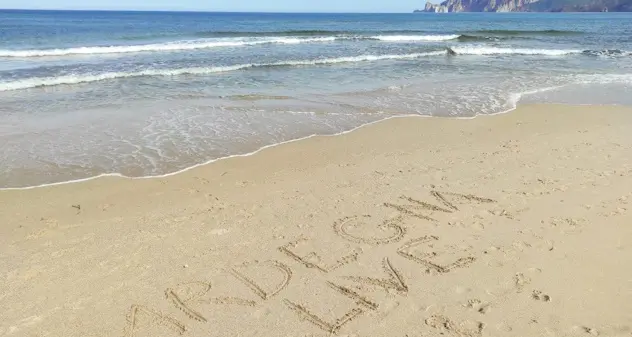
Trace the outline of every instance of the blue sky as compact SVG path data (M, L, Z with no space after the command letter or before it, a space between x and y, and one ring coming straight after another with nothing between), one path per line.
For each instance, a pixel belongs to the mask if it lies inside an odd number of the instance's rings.
M0 8L47 9L125 9L148 10L195 10L218 11L265 11L288 12L409 12L416 8L422 7L425 0L306 0L213 0L209 1L191 0L86 0L82 1L72 0L0 0Z

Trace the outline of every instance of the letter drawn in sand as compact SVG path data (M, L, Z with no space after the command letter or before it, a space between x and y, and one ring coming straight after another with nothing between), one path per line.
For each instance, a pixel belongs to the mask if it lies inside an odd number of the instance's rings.
M305 238L300 238L281 247L279 247L279 250L298 262L304 265L308 268L314 268L326 273L336 269L351 262L356 261L360 253L361 252L355 251L341 258L334 263L329 265L322 262L322 258L315 252L311 252L303 256L301 256L290 249L296 249L299 245L304 244L309 241Z
M143 327L160 326L170 329L180 336L186 332L186 326L176 319L175 319L152 310L140 305L132 305L129 313L127 317L127 325L125 329L125 337L132 337L136 336L136 332Z
M468 194L462 194L450 192L445 192L431 191L431 195L440 202L447 207L455 211L459 210L458 207L448 200L448 198L455 200L472 202L483 203L495 203L496 201L492 199L479 197L474 195Z
M372 302L363 296L346 287L338 285L332 282L327 281L327 285L343 295L348 297L353 300L359 305L371 310L377 310L378 305Z
M446 213L452 213L453 211L449 209L443 208L426 202L420 201L406 196L402 196L399 198L406 201L410 204L404 204L384 203L384 206L395 209L401 213L406 216L410 216L424 220L435 222L438 221L428 215L421 213L424 212L431 212L438 211Z
M200 300L200 302L217 304L224 305L231 305L248 306L253 307L257 305L257 303L256 302L252 300L248 300L236 297L229 297L223 296L221 297L217 297L206 300Z
M191 307L192 304L205 302L199 299L209 292L212 284L203 282L191 282L189 283L181 284L174 288L170 288L166 289L165 294L167 299L171 300L174 305L192 319L202 322L206 322L207 319Z
M301 318L306 320L315 325L319 328L331 334L336 334L344 325L352 320L365 312L362 308L355 308L350 311L343 316L337 319L333 322L329 322L308 311L304 306L295 303L285 299L284 302L291 310L298 314Z
M410 251L416 247L426 244L431 245L433 241L438 241L438 237L434 236L425 236L420 238L411 240L398 249L397 252L401 256L418 263L428 268L433 269L441 273L446 273L456 268L460 268L468 266L476 260L474 257L459 258L454 262L445 264L440 264L430 261L440 255L440 253L433 251L420 254L414 254Z
M182 311L190 318L202 322L207 322L207 319L197 310L193 308L195 305L210 304L248 306L253 307L257 304L254 300L249 300L237 297L230 297L226 296L203 298L211 291L211 284L207 282L201 282L198 281L194 282L184 283L172 288L166 289L165 294L167 299L171 300L175 307Z
M378 305L365 298L365 297L345 287L337 285L331 282L327 282L329 287L343 295L353 300L358 306L354 308L339 318L338 318L332 322L324 319L311 312L304 306L285 299L284 302L291 310L298 314L301 318L306 320L323 330L331 334L336 334L344 325L365 312L367 310L377 310Z
M369 237L364 237L350 233L349 228L355 224L364 224L363 220L367 220L371 217L367 215L363 216L356 216L346 217L335 222L333 227L335 232L340 236L349 241L357 243L363 243L373 245L380 245L400 241L405 236L406 232L404 228L398 224L403 222L403 217L399 216L393 219L389 219L383 222L378 228L383 229L389 229L394 233L391 235L383 238Z
M380 279L380 278L363 277L349 276L343 277L346 279L358 283L372 286L382 288L388 292L390 290L394 290L403 295L408 294L408 287L403 277L399 271L393 266L386 256L383 261L383 268L388 277Z
M272 298L284 289L289 283L292 276L292 270L286 265L277 261L268 261L261 263L256 261L253 263L243 263L240 267L231 269L231 274L241 281L257 295L264 300ZM265 290L264 287L259 284L239 270L237 269L245 269L254 265L255 264L259 265L264 264L281 272L282 276L282 280L271 289Z
M425 220L435 221L437 220L422 212L438 212L451 213L460 209L454 204L454 200L481 203L492 203L496 202L495 200L484 198L469 194L462 194L450 192L445 192L431 191L430 193L443 207L420 201L406 196L402 196L399 198L406 201L410 204L403 204L385 203L384 206L395 209L402 213L403 215L410 216Z

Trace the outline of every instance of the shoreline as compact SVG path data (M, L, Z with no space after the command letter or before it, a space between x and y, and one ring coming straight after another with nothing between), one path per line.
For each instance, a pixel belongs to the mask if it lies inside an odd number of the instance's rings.
M3 268L0 301L5 309L0 326L0 336L52 335L67 336L348 336L373 337L446 335L474 337L519 337L549 334L574 337L594 335L628 337L632 331L632 295L627 290L632 274L625 266L632 263L632 226L632 159L627 155L632 147L632 107L528 105L511 113L467 120L442 118L390 118L335 137L315 137L268 148L250 156L223 160L162 179L122 179L113 177L27 190L0 191L0 264Z
M527 91L517 94L510 95L510 101L514 102L514 107L507 110L491 114L477 115L469 117L450 117L410 114L395 115L363 124L348 130L332 134L312 134L307 136L267 145L259 148L253 151L241 154L235 154L208 160L207 161L165 174L134 177L124 175L120 173L105 173L90 177L51 183L30 186L18 187L0 187L0 192L5 191L13 191L28 190L58 186L62 185L80 183L103 178L120 178L128 180L159 179L176 175L224 160L251 156L267 149L279 146L286 144L318 137L334 137L350 133L371 125L398 118L435 118L444 119L467 120L494 116L513 112L521 106L519 102L524 96L557 89L564 86L555 86ZM543 105L580 106L622 106L617 104L599 105L588 104L588 105L577 104L551 103L547 103ZM527 104L523 106L538 105L542 104ZM512 96L518 96L515 100Z
M584 84L591 85L599 83L604 84L617 84L626 83L615 75L611 74L607 76L615 76L615 78L602 82L592 82L587 79L581 80L577 80L562 84L542 87L540 88L511 93L507 95L505 102L510 107L503 111L485 114L477 114L473 116L458 117L454 116L438 116L411 114L403 113L399 115L393 115L374 121L369 122L338 133L325 134L313 133L305 136L276 143L269 144L262 147L256 148L249 152L243 153L239 153L211 159L170 172L162 174L135 176L130 176L117 172L108 172L82 178L80 178L46 183L27 185L20 179L15 179L13 171L7 174L9 181L13 181L12 187L0 187L0 191L25 190L83 182L106 177L117 177L134 180L139 179L150 179L167 177L189 171L192 169L226 159L249 156L271 147L320 136L327 137L342 135L359 129L365 126L395 118L419 117L432 118L463 119L475 119L479 117L492 116L513 112L521 106L542 105L583 106L632 106L619 103L596 104L568 103L520 103L525 97L536 94L558 90L575 85ZM630 76L624 73L625 79ZM145 171L146 167L140 169ZM45 175L43 171L40 175ZM580 76L589 76L585 74ZM173 165L177 167L181 165Z
M177 171L160 175L133 177L128 176L118 173L106 173L86 178L32 186L22 187L14 187L0 188L0 192L5 191L13 191L28 190L51 187L85 182L103 178L118 178L128 180L160 179L169 177L184 173L189 171L221 161L237 158L249 157L267 149L287 144L306 140L318 137L334 137L353 132L367 126L396 118L411 118L418 117L431 118L434 116L410 115L397 115L364 124L343 132L332 134L314 134L307 136L264 146L254 151L242 154L236 154L209 160L202 163L193 165Z

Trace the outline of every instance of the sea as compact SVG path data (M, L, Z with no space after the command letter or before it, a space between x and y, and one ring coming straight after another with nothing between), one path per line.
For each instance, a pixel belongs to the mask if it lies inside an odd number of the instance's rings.
M58 11L28 11L0 10L0 189L24 188L75 181L109 174L137 178L167 175L222 158L252 153L265 147L314 135L331 135L351 130L365 124L397 116L414 115L442 118L465 118L510 112L520 104L544 103L561 104L632 105L632 13L619 13L288 14L247 13Z

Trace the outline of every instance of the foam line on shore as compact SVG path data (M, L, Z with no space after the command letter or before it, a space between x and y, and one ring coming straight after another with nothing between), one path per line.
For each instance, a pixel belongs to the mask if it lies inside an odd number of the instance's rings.
M156 179L164 178L180 174L216 162L233 158L248 157L256 154L267 149L286 144L300 141L316 137L334 137L350 133L365 127L392 119L397 118L407 118L412 117L425 118L438 118L429 115L409 114L391 116L381 119L363 124L348 130L332 134L314 134L281 142L266 145L254 151L242 154L236 154L213 159L172 172L160 175L156 175L135 177L126 176L120 173L106 173L95 176L80 179L37 185L33 186L0 188L0 191L27 190L70 184L85 182L106 177L115 177L133 180ZM555 86L516 93L509 95L508 101L513 106L506 110L491 114L477 115L469 117L437 117L439 118L470 119L474 119L483 116L491 116L503 114L516 110L519 102L523 96L556 89L564 86Z

